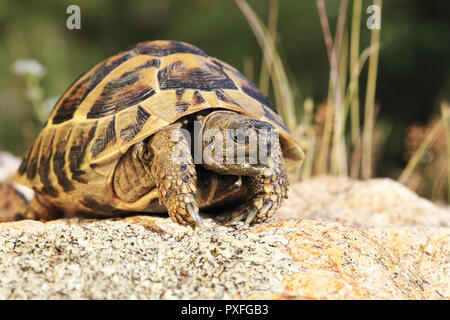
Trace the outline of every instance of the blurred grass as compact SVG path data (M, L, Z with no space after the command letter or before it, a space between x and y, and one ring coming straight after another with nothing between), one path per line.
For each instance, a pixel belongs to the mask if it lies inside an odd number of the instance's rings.
M287 78L285 69L277 52L274 39L276 33L274 29L269 32L258 17L245 0L234 0L245 16L257 39L263 52L264 63L267 70L273 70L270 74L276 98L276 105L280 113L291 130L302 132L306 141L298 141L306 150L307 165L300 174L304 179L316 173L313 170L313 160L317 157L314 153L319 152L320 165L317 173L344 176L348 176L348 157L346 149L348 143L353 151L360 142L359 118L352 121L352 139L347 143L345 133L349 102L355 104L360 72L360 61L362 66L367 56L366 51L359 57L359 38L355 37L354 25L352 32L352 64L348 66L348 29L346 25L346 17L348 9L348 0L342 0L339 6L336 30L334 40L331 34L325 2L321 0L316 0L330 67L329 92L326 123L321 134L322 138L321 150L317 150L315 146L316 138L309 135L315 135L314 131L310 129L312 116L313 103L310 98L305 100L305 111L303 123L297 121L296 110L291 87ZM369 179L372 173L374 112L376 76L379 46L379 30L373 28L371 39L371 50L369 54L369 70L367 84L365 107L365 120L362 134L363 138L361 164L363 178ZM353 9L353 24L360 20L361 12ZM353 107L353 114L359 114L359 104ZM266 74L262 73L260 83L264 83ZM277 3L272 5L271 9L277 12ZM272 16L269 20L269 24L277 18ZM355 7L361 11L360 1ZM376 0L374 4L381 5L380 1ZM330 121L332 113L335 121ZM349 68L350 78L346 73ZM296 129L300 126L305 128Z
M380 46L380 29L372 29L369 47L359 53L362 1L353 1L351 25L350 30L346 25L348 6L348 0L340 0L334 40L331 34L326 6L323 0L316 1L330 68L330 76L324 124L319 132L314 130L313 114L314 104L311 98L304 99L303 108L303 120L299 123L294 104L291 86L287 80L285 68L279 58L275 44L276 31L273 22L279 19L269 15L269 32L261 21L245 0L235 0L247 20L257 39L263 52L265 70L273 70L273 72L261 73L260 84L267 83L267 74L270 74L275 93L278 111L283 117L299 143L306 151L306 158L303 166L296 174L297 179L306 179L316 174L324 174L340 176L347 176L349 166L353 178L371 179L373 175L374 162L378 159L392 127L375 123L378 111L375 106L375 97ZM446 104L441 107L442 121L436 124L412 157L398 179L404 185L430 145L443 128L445 129L447 145L447 154L450 154L450 112ZM369 61L364 109L360 110L360 105L358 95L361 71L368 57ZM447 190L450 190L450 161L447 156ZM346 134L349 107L351 110L350 133ZM272 1L270 9L278 13L278 1ZM374 0L373 4L382 9L382 0ZM319 158L317 170L313 170L315 158ZM320 135L321 145L317 148L317 135ZM361 130L360 114L365 115ZM446 199L450 204L450 191ZM285 89L282 93L280 87Z
M373 156L373 133L375 118L374 114L375 102L375 93L377 76L380 36L380 29L374 28L371 32L371 47L375 48L371 54L369 60L366 95L365 101L364 122L362 145L362 176L364 179L368 179L372 177L373 171L372 154ZM381 0L374 0L373 4L381 9Z
M441 113L440 117L435 116L425 125L413 125L408 131L408 136L406 141L407 149L406 158L409 159L408 164L399 177L399 181L418 193L435 201L444 202L450 203L450 163L449 159L450 147L450 107L447 101L441 102Z
M293 97L292 90L280 57L278 53L275 49L275 42L272 35L267 31L264 25L247 3L245 0L234 0L245 16L250 25L261 48L264 53L264 63L271 77L275 95L275 102L278 112L285 121L288 128L292 131L296 126L296 115Z
M447 148L447 182L447 200L450 205L450 105L448 101L443 101L441 105L441 116L442 124L444 128L446 144Z

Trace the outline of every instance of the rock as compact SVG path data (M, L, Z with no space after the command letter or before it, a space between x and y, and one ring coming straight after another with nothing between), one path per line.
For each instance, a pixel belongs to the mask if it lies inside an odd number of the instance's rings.
M290 188L289 199L286 203L277 213L277 217L282 219L297 218L306 218L311 219L318 218L361 226L404 226L408 225L427 226L450 226L450 211L440 207L425 199L421 198L406 187L390 179L375 179L367 181L360 181L343 178L337 178L324 176L311 179L296 185Z
M292 185L289 200L278 215L277 219L247 228L240 222L225 227L210 219L205 219L206 229L194 231L171 222L169 218L138 216L121 219L96 220L62 219L45 223L26 221L20 226L6 223L0 224L0 299L223 299L450 299L450 233L448 212L417 196L397 183L384 179L363 182L323 177ZM34 232L27 232L32 229L30 223L37 223Z
M0 183L1 181L5 181L8 179L13 176L19 167L21 160L8 152L4 151L0 151Z
M21 220L23 221L8 222L0 223L0 232L5 232L12 236L16 236L26 234L36 234L44 232L47 230L47 225L43 222L31 220Z

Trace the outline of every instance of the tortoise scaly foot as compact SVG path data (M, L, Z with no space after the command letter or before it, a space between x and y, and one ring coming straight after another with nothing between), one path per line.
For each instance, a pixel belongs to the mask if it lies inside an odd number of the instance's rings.
M155 134L149 144L154 155L151 171L159 191L159 200L166 206L169 215L173 221L182 225L188 225L192 227L204 228L203 222L200 216L196 198L197 189L196 184L197 177L195 167L187 140L176 123Z
M203 222L199 214L199 211L195 197L196 192L195 181L195 170L193 166L185 169L182 167L176 167L179 169L167 176L164 176L159 185L160 198L163 204L167 207L168 213L172 220L182 225L189 225L194 227L204 228Z
M268 167L264 169L261 175L249 179L249 194L250 196L246 206L241 214L233 218L233 221L240 221L245 219L245 224L250 225L251 223L262 222L266 220L274 214L280 207L284 199L287 198L288 180L284 162L281 156L277 161L269 160Z

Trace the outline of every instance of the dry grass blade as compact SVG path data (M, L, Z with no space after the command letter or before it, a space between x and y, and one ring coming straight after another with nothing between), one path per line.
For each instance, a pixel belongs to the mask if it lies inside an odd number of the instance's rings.
M378 49L378 45L367 48L363 51L351 71L350 80L344 100L344 110L345 114L343 118L347 118L347 115L350 104L351 106L351 113L352 125L351 123L352 131L351 130L352 137L353 150L351 158L350 176L355 179L360 177L362 150L362 139L359 126L359 116L358 87L358 80L363 67L366 61L373 52ZM356 124L352 122L355 118L357 119ZM340 134L344 136L344 129ZM354 105L356 100L356 106ZM353 136L356 135L356 138Z
M345 28L346 15L348 4L348 0L341 0L340 5L334 43L332 39L325 4L323 0L317 0L317 5L322 29L327 50L330 67L330 71L331 79L330 83L332 87L333 99L335 109L334 116L335 114L334 125L335 129L333 134L332 159L332 170L335 175L347 175L347 163L345 145L345 140L339 135L345 125L343 106L342 89L339 74L339 66L338 62L345 62L345 60L340 60L338 55L341 51L343 35Z
M329 91L326 108L325 117L325 124L321 136L322 137L321 142L319 153L317 168L317 174L321 175L328 173L328 165L327 160L329 156L331 136L333 128L333 117L335 108L331 98L331 84L329 87Z
M327 14L325 4L323 0L317 0L317 4L319 15L321 25L325 43L329 60L331 61L334 55L333 52L333 41L331 33L329 26Z
M245 57L243 61L243 72L246 78L253 82L254 79L254 66L253 59L250 57Z
M442 122L445 132L447 147L447 200L450 205L450 105L447 101L443 101L441 104L441 118Z
M377 43L365 49L361 54L357 62L351 72L350 78L355 80L351 80L346 91L344 99L344 119L347 119L348 110L351 103L357 94L357 85L358 79L365 64L367 60L374 52L378 50L379 44ZM344 134L344 129L339 133L342 137ZM360 133L359 135L359 129L357 133L356 139L359 139Z
M442 123L438 121L430 132L426 137L423 142L411 158L406 167L403 171L398 179L399 183L405 184L417 165L424 155L434 140L438 135L443 128Z
M333 129L332 117L335 112L335 106L332 97L333 93L332 84L333 74L336 70L332 67L338 63L335 60L333 41L329 25L325 4L323 0L317 0L317 4L321 26L326 47L330 66L330 84L328 92L327 107L325 126L323 130L321 147L319 156L318 171L319 174L324 174L328 172L327 165L328 167L327 160L329 155L329 151L332 131Z
M260 20L245 0L235 0L235 1L247 20L262 50L267 46L269 46L272 58L271 60L269 56L264 55L266 65L268 66L272 65L273 67L269 69L273 84L276 102L277 110L283 118L286 124L290 130L294 130L297 124L296 119L295 108L292 94L292 90L290 85L280 57L275 49L274 41L262 22Z
M358 85L359 71L357 75L353 70L359 70L359 46L360 32L361 16L362 0L353 0L353 8L351 29L350 52L350 78L349 89L352 93L351 104L351 132L352 142L355 143L359 140L360 131L359 116L359 110Z
M305 154L305 159L304 163L302 167L302 180L306 179L311 178L313 170L314 165L315 153L316 136L313 125L314 104L312 98L307 98L304 102L304 116L302 120L302 124L296 129L303 129L305 135L307 140L307 146Z
M274 43L271 45L266 45L264 49L264 61L273 61L271 47L275 44L276 38L276 33L278 21L279 7L279 0L271 0L269 8L268 31L270 35L272 40ZM262 63L261 67L259 89L267 96L269 92L269 77L270 71L273 65L267 65L266 63Z
M362 146L362 175L363 179L369 179L372 174L372 153L374 121L374 111L375 99L376 81L378 64L380 33L380 29L374 28L371 32L371 47L377 47L377 49L370 55L366 94L365 103L364 124ZM382 0L374 0L374 4L381 8Z

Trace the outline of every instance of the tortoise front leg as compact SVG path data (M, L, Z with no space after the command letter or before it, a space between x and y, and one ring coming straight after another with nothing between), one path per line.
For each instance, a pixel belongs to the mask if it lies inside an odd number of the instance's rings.
M279 149L278 153L268 161L267 167L263 169L262 173L254 176L249 177L248 188L248 200L243 212L232 220L237 221L245 219L245 224L248 225L253 222L259 222L264 221L273 215L278 210L281 205L283 200L287 198L288 180L284 160L282 156L281 149Z
M159 190L159 200L166 206L169 215L173 221L185 225L195 226L203 228L203 221L199 215L199 211L196 200L196 175L195 166L191 154L191 150L186 138L180 129L180 124L173 124L155 133L149 140L147 145L151 153L150 157L152 157L150 171L153 180Z

